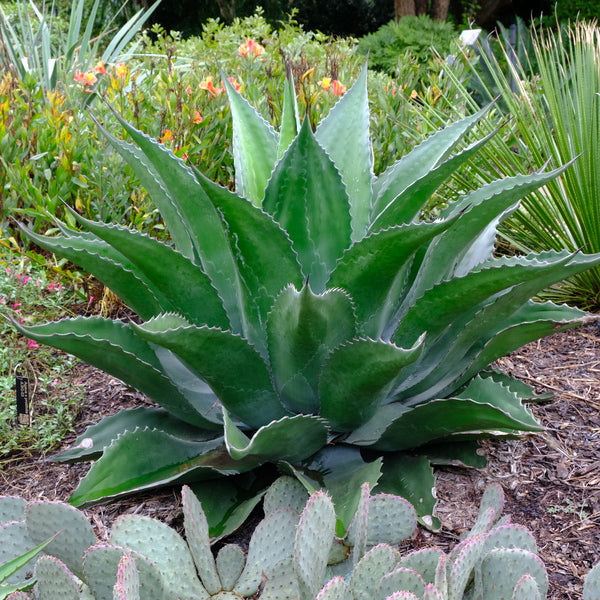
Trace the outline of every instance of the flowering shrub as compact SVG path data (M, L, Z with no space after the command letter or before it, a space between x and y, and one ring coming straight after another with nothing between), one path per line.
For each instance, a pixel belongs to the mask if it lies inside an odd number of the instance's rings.
M76 413L83 400L83 390L82 386L71 387L71 377L67 375L75 365L75 359L58 352L51 352L34 341L17 335L4 319L0 319L0 335L3 342L0 348L0 456L4 456L16 449L29 449L45 451L61 440L72 427ZM32 324L69 306L76 300L73 289L60 275L60 267L53 271L24 257L6 250L0 257L0 308L7 307L12 309L14 315L21 324ZM29 379L31 403L34 416L31 427L15 425L16 412L14 387L16 374L24 375Z
M136 184L129 169L121 167L121 160L106 143L81 107L97 93L128 120L162 142L190 164L204 166L207 176L223 185L233 185L233 159L228 140L232 137L231 121L216 60L233 76L230 82L272 123L280 122L282 109L280 90L288 66L292 71L302 114L308 113L312 123L319 122L358 74L360 65L353 40L331 41L317 33L305 32L291 21L275 32L259 14L226 27L215 21L207 22L203 36L183 41L155 27L156 40L142 36L145 53L125 62L90 61L88 70L76 70L64 90L45 94L35 86L6 75L0 82L0 150L6 162L0 170L0 216L14 212L25 213L35 231L43 227L41 216L49 213L75 222L63 213L61 200L74 207L84 216L122 223L159 236L164 226L144 190ZM397 155L406 152L417 141L443 124L439 121L429 124L423 120L408 99L413 88L428 99L443 97L419 81L412 64L406 64L396 83L380 73L371 76L373 141L376 151L375 172L381 172ZM102 121L106 105L97 101L93 111ZM10 222L0 222L1 227L10 230Z

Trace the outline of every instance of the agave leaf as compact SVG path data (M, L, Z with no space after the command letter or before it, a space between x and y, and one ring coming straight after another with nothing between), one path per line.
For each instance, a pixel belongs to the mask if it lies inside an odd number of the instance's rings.
M456 216L451 219L430 223L413 224L394 227L368 235L345 251L335 268L328 283L328 287L341 287L349 292L355 304L362 335L379 338L388 325L392 315L397 310L408 274L406 270L416 250L455 223Z
M92 116L96 125L111 145L123 158L133 170L136 176L148 192L159 210L176 247L182 254L191 260L196 259L196 249L188 226L178 206L177 194L181 191L168 186L163 179L165 173L160 171L156 163L156 157L152 154L148 155L140 145L134 145L115 137ZM145 138L146 144L157 143L138 131L127 125L132 130L137 134L134 138L138 142L138 138ZM168 155L168 150L162 146L161 151L163 155ZM189 188L183 190L188 196L190 192Z
M194 484L190 487L201 503L209 525L209 534L213 543L233 533L250 515L265 493L264 478L254 474L246 472L241 474Z
M487 459L482 453L478 440L458 441L451 438L447 440L441 439L439 443L429 444L420 449L420 454L425 455L432 465L448 465L464 467L483 468L487 465Z
M399 451L418 447L434 440L456 434L489 431L538 431L542 429L522 405L518 397L501 386L490 381L491 385L481 391L477 398L458 396L452 398L440 398L409 408L397 403L388 404L380 408L371 420L356 430L347 438L348 442L369 447L381 451ZM491 387L492 393L485 394Z
M405 190L415 182L425 177L443 161L444 161L464 136L489 109L489 106L470 116L449 125L429 137L411 151L385 170L374 182L372 208L370 223L375 224L383 211Z
M208 327L184 326L171 328L162 318L156 318L140 326L132 324L133 328L147 341L167 348L175 353L189 369L208 383L226 409L248 426L255 429L287 415L272 384L269 370L261 356L245 339L230 332Z
M354 337L356 332L355 317L352 302L344 291L334 289L320 295L313 294L309 284L305 284L300 292L293 286L288 286L277 299L267 321L269 356L275 384L283 402L292 412L299 412L317 414L319 410L318 382L322 367L328 354L337 346L343 342Z
M155 353L147 342L137 335L130 326L120 321L95 317L78 317L30 327L14 322L15 328L28 337L42 343L70 353L120 379L154 400L178 418L193 425L204 428L212 429L216 427L215 418L209 419L202 415L200 411L208 412L209 407L193 405L164 374Z
M528 298L540 289L550 285L556 279L572 272L578 272L590 260L593 264L596 259L592 256L570 258L564 253L549 253L533 258L519 258L493 261L497 275L504 273L497 281L499 288L490 292L488 302L461 316L453 315L452 325L439 335L432 323L429 328L431 337L427 339L421 365L397 387L397 392L405 403L414 404L433 397L447 395L468 378L465 373L476 374L476 367L483 368L489 363L483 363L484 356L477 358L481 348L504 329L508 332L493 343L499 349L508 339L512 339L511 351L537 338L533 332L537 331L542 335L552 327L551 323L541 324L529 323L535 319L535 310L527 315L526 310L535 309L535 305L524 308L529 303ZM547 321L555 316L561 321L571 321L574 325L582 315L576 310L567 309L556 312L542 308ZM485 265L481 271L473 271L466 277L453 280L458 283L487 270ZM478 292L471 288L469 300L474 299ZM527 316L524 323L519 327L520 316ZM496 297L504 285L509 289ZM409 323L405 317L401 327ZM463 300L463 304L468 308L468 303ZM497 353L492 360L501 356ZM441 288L442 284L431 291ZM520 330L521 336L516 335Z
M325 420L315 415L296 415L292 417L284 417L260 428L250 439L241 431L237 428L229 416L224 411L224 429L226 446L231 457L237 461L248 457L258 459L263 462L282 460L292 462L300 461L312 455L326 444L329 431Z
M437 188L464 163L468 160L499 131L495 130L485 137L475 142L462 151L454 155L435 167L430 171L410 184L386 205L377 216L369 229L374 231L391 226L408 223L417 217Z
M237 92L227 78L222 76L228 98L232 116L233 128L233 150L237 193L251 201L255 206L261 206L267 184L277 159L278 145L278 135L268 122Z
M359 449L343 445L328 445L309 458L294 465L287 464L287 468L296 476L309 492L313 493L319 489L325 489L331 496L334 503L337 517L336 530L336 535L343 537L356 511L361 495L361 485L366 482L374 488L381 474L382 459L378 458L371 462L366 462L362 457Z
M419 277L414 288L411 292L413 298L432 286L452 276L462 276L492 256L499 223L517 208L522 197L557 177L565 167L545 173L538 173L530 175L521 175L496 181L484 186L462 198L448 210L449 216L458 214L463 209L464 213L455 226L436 239L430 246L419 271Z
M298 111L293 75L288 68L284 89L284 94L281 124L277 153L277 160L281 159L283 155L293 140L297 135L301 127Z
M370 117L368 104L367 83L367 63L350 89L332 108L318 126L315 133L316 138L332 159L340 173L348 194L352 224L352 239L356 241L362 238L366 231L371 203L373 172L373 156L369 132Z
M547 400L553 397L553 392L539 393L535 391L534 387L515 377L511 376L504 372L489 367L489 369L483 369L479 372L479 376L484 377L489 377L507 387L519 396L522 400L533 401L542 401ZM507 351L502 354L503 356L508 354L512 351ZM489 364L493 361L489 361Z
M116 114L118 120L139 148L115 138L105 130L100 128L111 144L122 154L151 196L163 217L177 249L186 257L202 267L203 271L209 276L223 301L233 332L244 333L244 323L248 320L244 314L238 293L239 283L235 263L221 217L199 183L193 170L166 148L133 127Z
M156 429L138 429L124 433L115 439L104 451L102 457L93 463L90 469L70 498L70 503L76 506L90 505L101 500L117 498L141 490L179 483L209 479L230 474L237 474L257 467L260 463L255 460L235 461L228 454L222 437L200 442L181 439Z
M95 236L84 236L77 234L66 236L52 237L42 236L22 227L24 234L39 246L73 262L91 273L121 298L123 302L138 314L142 319L148 319L164 310L160 302L150 284L133 264L123 255Z
M319 381L319 395L321 399L320 415L326 418L334 431L352 431L370 419L385 399L395 379L403 367L417 359L422 349L422 339L411 349L402 349L390 343L379 340L360 339L350 342L335 349L327 360Z
M71 211L86 228L131 261L150 283L153 293L161 300L162 312L172 311L177 312L196 325L206 325L228 329L229 323L222 301L208 276L196 265L177 251L163 243L148 236L127 228L90 221Z
M438 518L434 516L436 501L435 493L436 485L435 479L431 465L425 456L411 456L401 453L386 455L383 465L381 478L373 493L386 493L398 495L408 500L415 507L420 522L430 530L437 531L442 527Z
M427 345L433 345L450 324L457 329L462 329L465 325L458 320L463 316L468 321L485 305L492 304L496 295L508 289L517 297L512 304L517 304L508 315L496 315L496 323L509 316L530 298L532 294L552 283L566 272L576 270L578 266L569 264L573 257L566 253L554 253L541 260L536 257L520 257L510 261L500 260L490 261L477 270L472 271L463 277L458 277L445 281L426 291L407 312L403 317L393 339L396 344L402 346L412 345L424 330L428 332Z
M348 195L339 172L329 156L316 140L310 128L309 120L305 119L299 133L275 168L265 193L263 207L288 232L301 265L304 277L309 279L312 287L318 293L323 291L336 262L350 244L351 226ZM318 179L307 175L316 172L320 173Z
M94 460L100 457L105 448L119 435L127 431L132 431L137 427L143 429L159 429L164 432L185 440L196 441L207 441L215 438L218 434L213 430L204 430L184 422L172 416L169 412L162 408L148 407L139 407L132 409L122 410L116 414L105 417L98 423L90 426L75 441L72 447L53 456L50 460L61 462L75 462L85 460Z
M507 355L528 343L580 325L587 320L584 313L565 305L559 307L550 303L541 304L533 302L529 302L510 319L502 324L503 328L492 335L486 336L487 340L483 346L478 345L475 352L470 353L468 366L455 381L459 385L468 380L481 370L502 356ZM548 395L537 395L529 385L529 394L523 389L524 383L514 380L507 385L522 398L538 400L548 398ZM507 384L506 380L493 377L500 383ZM519 322L520 317L523 322Z
M197 177L207 196L221 215L238 274L237 290L246 320L246 330L251 330L247 336L249 340L255 343L262 354L266 355L266 341L264 337L264 325L274 300L284 287L291 283L298 286L302 283L302 273L290 240L285 231L266 213L253 205L247 200L212 182L198 172Z

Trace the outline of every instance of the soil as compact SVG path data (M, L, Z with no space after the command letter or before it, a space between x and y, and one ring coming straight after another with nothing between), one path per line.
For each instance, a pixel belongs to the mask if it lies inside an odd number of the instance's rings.
M438 514L443 524L443 531L435 534L420 528L410 546L436 545L447 550L456 544L461 533L474 524L483 488L490 482L500 482L506 497L505 512L513 522L527 526L536 537L540 556L548 568L551 600L572 600L581 598L582 578L600 558L600 329L595 322L576 329L560 333L531 344L500 360L497 366L534 386L539 393L552 392L556 394L549 402L532 404L532 410L546 428L546 432L513 440L486 441L482 445L489 463L484 469L443 468L437 471ZM86 471L87 464L66 465L50 462L39 456L13 456L0 462L0 495L18 495L28 499L66 500ZM129 406L144 404L147 400L118 381L86 365L80 365L73 375L73 381L83 381L86 391L86 403L79 417L77 435L104 416ZM176 527L181 526L179 489L166 489L158 492L150 492L86 510L100 538L104 538L111 524L119 514L128 513L147 514ZM65 448L73 441L74 437L65 440Z

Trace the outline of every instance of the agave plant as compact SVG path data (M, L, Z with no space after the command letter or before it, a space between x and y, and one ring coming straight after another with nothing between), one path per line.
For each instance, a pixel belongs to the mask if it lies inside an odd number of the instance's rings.
M281 130L277 132L224 80L232 110L236 192L217 186L154 140L121 121L133 144L105 133L153 197L171 234L172 246L123 227L79 219L84 231L62 228L56 238L28 233L37 244L86 268L113 290L139 317L128 322L97 317L76 317L31 327L14 323L28 337L74 354L140 390L161 406L123 411L94 425L59 460L96 460L70 499L74 505L88 504L156 486L225 478L195 487L215 528L226 527L237 503L247 512L276 467L297 477L308 489L327 488L335 501L340 534L347 526L365 480L380 491L402 495L412 501L423 522L435 527L432 463L481 464L476 439L542 429L522 401L533 396L532 389L488 367L494 360L532 340L581 323L588 317L579 309L529 301L531 296L551 283L600 263L600 256L557 252L509 258L493 257L496 225L517 208L520 197L554 178L559 171L521 175L488 184L451 205L436 222L419 222L419 212L439 185L488 140L478 140L453 155L454 149L485 111L444 128L376 177L372 171L366 68L313 133L308 119L299 120L292 81L286 82Z

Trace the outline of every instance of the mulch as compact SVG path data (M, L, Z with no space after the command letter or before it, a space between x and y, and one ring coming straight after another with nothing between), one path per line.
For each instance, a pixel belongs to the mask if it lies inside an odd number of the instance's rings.
M577 329L559 333L529 345L498 361L498 367L534 386L539 393L552 392L556 395L550 401L532 405L532 410L547 429L543 434L528 435L520 439L484 441L482 445L489 463L484 469L443 468L437 472L438 515L443 522L443 530L436 534L420 529L412 546L435 545L447 550L456 544L461 533L470 528L475 520L481 495L488 482L499 482L504 489L506 500L505 512L513 522L523 524L533 532L538 544L539 553L548 570L550 582L549 599L554 600L573 600L581 598L582 578L600 558L600 329L597 323L590 323ZM13 456L0 462L0 494L19 495L27 499L66 500L86 471L87 464L66 465L50 462L38 456ZM126 406L144 404L146 400L116 380L86 365L80 365L73 375L73 381L83 381L86 392L86 402L78 421L78 433L105 415L111 414ZM105 537L110 526L118 515L126 513L147 514L176 527L181 527L180 495L178 489L165 489L86 509L101 539ZM73 440L66 439L65 447Z

